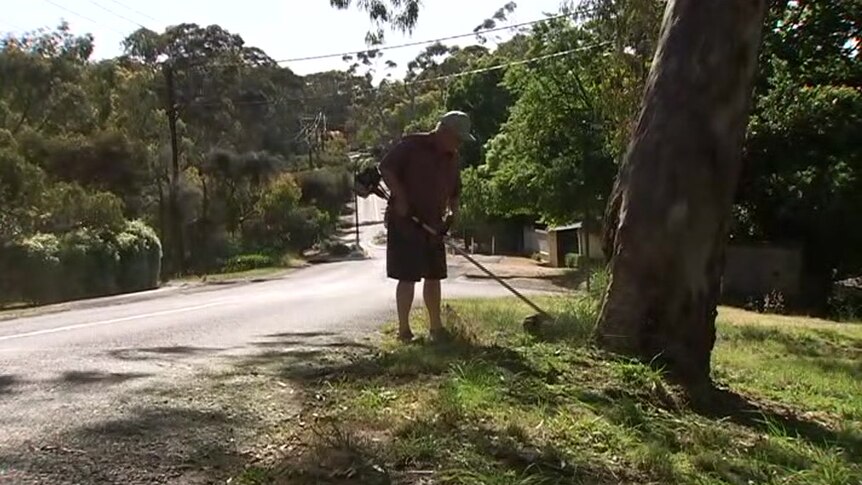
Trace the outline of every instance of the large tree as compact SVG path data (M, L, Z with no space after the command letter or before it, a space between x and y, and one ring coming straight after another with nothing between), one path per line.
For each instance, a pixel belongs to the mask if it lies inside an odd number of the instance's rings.
M597 331L601 345L611 350L663 363L679 377L695 383L709 380L711 352L715 341L715 318L732 204L741 167L741 153L748 117L766 3L762 0L670 0L666 8L658 49L652 64L639 118L614 188L607 213L606 254L610 255L611 281L604 302Z

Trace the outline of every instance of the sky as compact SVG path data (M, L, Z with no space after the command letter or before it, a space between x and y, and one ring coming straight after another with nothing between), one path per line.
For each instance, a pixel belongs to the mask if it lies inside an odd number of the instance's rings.
M125 36L141 26L160 32L167 26L187 22L203 25L217 24L231 32L241 35L248 45L259 47L276 60L365 49L364 38L370 26L367 14L356 9L344 11L331 8L328 0L93 0L0 0L0 31L18 33L45 27L51 28L66 20L75 34L92 33L95 38L94 59L111 58L121 53L120 43ZM388 31L386 44L390 45L468 33L502 6L508 0L424 0L417 28L410 36ZM521 0L509 20L513 23L532 21L558 12L561 0ZM347 65L339 58L281 64L301 75L332 69L343 69ZM403 67L422 50L421 46L389 51L386 57ZM474 44L474 39L470 37L449 44Z

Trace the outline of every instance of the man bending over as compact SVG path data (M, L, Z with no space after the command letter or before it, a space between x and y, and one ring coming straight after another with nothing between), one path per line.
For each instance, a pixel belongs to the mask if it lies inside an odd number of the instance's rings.
M384 156L379 168L392 196L386 210L387 234L387 276L398 281L396 298L399 321L399 338L405 342L414 338L408 321L414 297L415 284L424 279L424 300L429 314L430 336L434 341L446 337L441 320L441 280L447 278L446 252L442 239L429 234L411 220L409 216L415 216L439 232L448 229L447 216L454 219L458 212L460 189L460 176L458 154L461 143L476 140L470 133L470 120L464 112L453 111L442 116L434 131L406 135Z

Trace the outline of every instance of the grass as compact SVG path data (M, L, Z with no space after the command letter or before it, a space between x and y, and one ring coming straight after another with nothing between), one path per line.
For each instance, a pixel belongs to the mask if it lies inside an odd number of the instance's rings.
M292 379L303 384L307 398L305 414L312 424L298 434L305 452L288 454L279 466L250 468L233 483L297 483L368 484L401 483L485 484L694 484L698 485L799 484L849 485L862 483L862 327L801 318L767 316L722 308L713 367L717 380L734 391L713 391L704 399L691 399L648 366L602 354L588 344L596 306L591 299L570 297L543 301L563 315L539 340L524 334L519 325L526 312L515 300L460 301L445 310L447 325L457 337L450 345L399 345L394 338L394 328L387 328L379 348ZM416 313L416 331L424 329L424 315Z
M289 270L303 267L306 263L303 259L293 255L286 254L278 261L278 265L257 268L243 271L223 272L217 272L205 274L190 275L179 277L174 281L200 281L212 283L226 282L236 280L245 280L269 277L283 273Z

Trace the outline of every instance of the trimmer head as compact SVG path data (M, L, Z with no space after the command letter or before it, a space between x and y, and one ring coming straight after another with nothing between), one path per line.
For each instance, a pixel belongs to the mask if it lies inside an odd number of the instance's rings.
M522 324L525 331L527 333L535 336L540 334L542 327L552 322L553 318L549 315L545 313L536 313L525 318Z
M382 176L377 166L371 166L356 174L354 182L354 189L359 197L365 198L373 194L385 199L388 197L381 184L382 180Z

